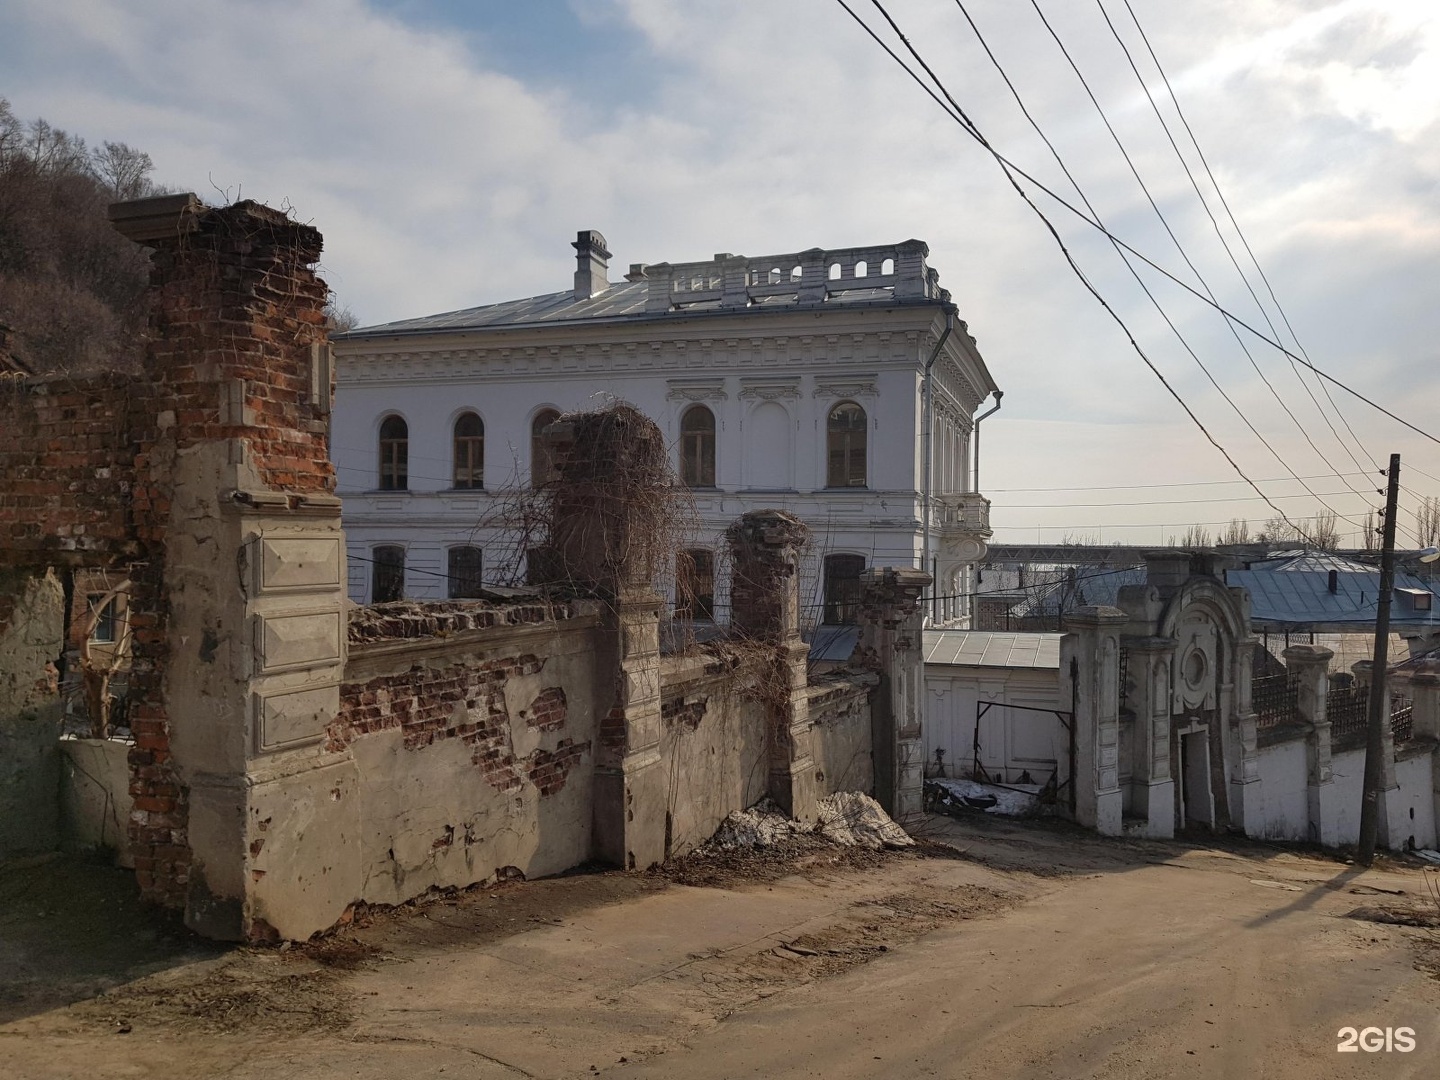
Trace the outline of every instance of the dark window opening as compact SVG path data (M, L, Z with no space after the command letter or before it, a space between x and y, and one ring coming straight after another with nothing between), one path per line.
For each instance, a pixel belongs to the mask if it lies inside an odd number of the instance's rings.
M531 481L533 487L541 487L557 479L557 471L553 450L546 442L543 435L544 429L559 420L559 413L552 409L546 409L537 414L532 422L531 443Z
M714 620L714 566L712 553L704 549L682 550L677 557L676 615L692 619Z
M379 450L380 458L379 477L381 490L406 490L408 486L408 425L402 417L391 415L381 423L379 438Z
M686 410L681 419L681 482L690 488L712 488L716 486L716 422L712 411L705 406L695 405Z
M456 489L483 489L484 439L484 425L480 417L472 412L466 412L457 419L454 426L454 471L453 484Z
M534 586L557 584L561 580L560 562L554 549L547 546L538 546L526 550L526 584Z
M372 603L384 603L403 599L405 582L405 552L403 546L379 546L373 549Z
M95 643L106 644L115 642L117 629L116 604L113 596L107 603L106 594L93 594L88 597L88 603L94 619L90 640Z
M867 447L867 419L864 409L852 402L844 402L831 410L827 423L827 486L831 488L864 487L867 483L866 465Z
M854 625L857 621L859 604L862 592L860 576L865 568L865 560L862 556L850 554L833 554L824 559L824 623L830 625Z
M480 596L483 588L482 573L483 560L481 548L466 546L449 549L447 580L449 598L472 598Z

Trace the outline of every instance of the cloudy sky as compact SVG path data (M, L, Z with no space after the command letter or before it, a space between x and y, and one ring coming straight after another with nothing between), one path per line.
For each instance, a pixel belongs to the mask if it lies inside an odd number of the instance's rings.
M568 288L576 229L603 230L620 265L923 238L1005 395L1003 410L985 425L982 485L992 496L997 540L1077 538L1153 543L1192 524L1273 516L1188 418L1066 264L1053 238L984 152L829 0L9 0L0 6L0 92L22 119L40 117L90 140L122 140L153 155L157 180L216 202L244 196L291 208L326 234L326 279L365 324ZM1423 429L1440 433L1440 125L1440 4L1416 0L1130 0L1233 214L1312 363ZM1129 244L1261 330L1289 334L1225 215L1123 0L1037 0L1055 36L1028 0L966 0L970 16L1102 221ZM1299 376L1284 356L1225 319L1152 271L1141 270L1158 310L1105 239L1027 183L1091 282L1211 433L1292 519L1333 508L1352 543L1383 481L1373 466L1399 451L1405 462L1401 544L1410 543L1415 502L1440 490L1440 449L1342 391ZM954 0L889 0L889 11L993 146L1073 203L1075 190L1025 119ZM1203 206L1103 14L1133 55L1208 200ZM1150 192L1145 194L1055 38L1078 66ZM1207 205L1267 308L1263 314L1217 237ZM893 41L870 0L850 0L855 10Z

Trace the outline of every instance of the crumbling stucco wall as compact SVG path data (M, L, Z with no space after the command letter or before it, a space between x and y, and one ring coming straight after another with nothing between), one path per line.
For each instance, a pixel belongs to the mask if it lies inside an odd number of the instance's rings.
M663 734L660 747L662 769L667 778L666 809L667 856L680 855L708 839L730 811L750 806L771 792L772 739L789 729L775 721L773 672L748 649L728 650L722 644L712 653L664 659L661 678ZM817 796L843 791L873 791L870 697L874 676L841 675L804 690L811 706L806 718Z
M295 831L320 825L282 806L253 817L249 829L250 872L268 883L255 915L286 934L294 924L281 909L316 907L315 890L332 892L328 907L359 901L394 905L436 887L464 886L514 875L533 877L561 872L588 860L592 852L594 748L597 724L597 688L608 683L596 670L599 605L577 601L566 604L397 603L356 610L351 621L351 641L338 712L327 730L324 753L349 763L323 810L346 835L353 865L336 874L335 882L295 859Z
M16 854L52 850L58 842L59 740L62 718L56 684L58 674L56 663L63 649L65 598L56 574L0 570L0 859Z
M871 692L877 681L873 675L861 676L848 675L833 677L809 687L809 717L811 725L811 746L816 766L815 779L820 796L842 791L874 792L874 763L871 706Z
M660 746L661 767L666 779L666 857L682 854L708 839L730 811L751 806L767 794L769 777L767 730L771 723L769 707L757 696L758 675L729 660L707 655L666 658L661 677L661 710L663 730Z

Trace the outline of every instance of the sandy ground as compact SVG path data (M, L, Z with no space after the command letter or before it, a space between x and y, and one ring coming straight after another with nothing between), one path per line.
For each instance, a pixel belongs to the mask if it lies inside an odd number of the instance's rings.
M324 942L287 949L216 949L152 921L129 901L113 873L57 860L0 870L0 1075L19 1078L202 1077L827 1077L1440 1077L1440 930L1440 905L1428 892L1440 876L1395 859L1363 873L1325 856L1246 844L1170 844L1103 841L1071 829L977 818L931 818L926 831L943 845L886 857L811 847L777 858L689 865L660 875L593 874L465 892L394 913L376 913ZM1413 1027L1415 1051L1336 1052L1343 1026Z

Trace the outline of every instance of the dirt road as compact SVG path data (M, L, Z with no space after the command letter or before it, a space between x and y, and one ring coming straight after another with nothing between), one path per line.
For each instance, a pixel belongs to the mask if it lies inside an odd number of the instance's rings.
M0 1025L0 1074L18 1077L584 1077L1061 1077L1433 1077L1440 1073L1440 981L1416 965L1440 967L1435 931L1348 917L1353 911L1427 913L1422 871L1397 864L1361 874L1335 860L1247 845L1208 846L1107 842L1071 831L992 822L933 819L932 826L963 858L905 855L879 860L812 853L790 877L725 869L697 888L661 876L593 875L473 892L350 930L322 947L176 955L167 969L67 1007L51 1007L56 988L33 974ZM1416 1050L1338 1053L1337 1032L1343 1027L1413 1027ZM12 927L0 916L0 950Z

